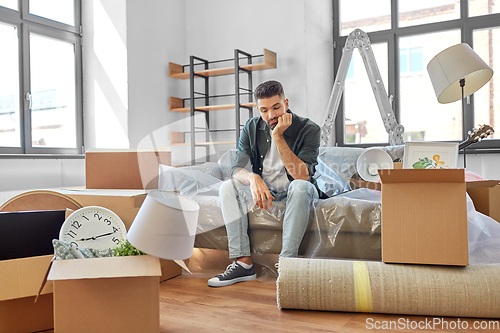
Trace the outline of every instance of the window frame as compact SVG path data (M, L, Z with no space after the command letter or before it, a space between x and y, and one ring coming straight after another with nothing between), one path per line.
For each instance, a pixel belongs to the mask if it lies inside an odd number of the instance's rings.
M500 13L468 17L468 0L460 0L460 18L451 20L404 27L398 27L398 0L391 0L391 28L367 33L372 44L383 42L388 42L388 76L389 80L386 84L388 95L394 97L393 104L393 110L396 118L400 123L400 100L399 96L400 82L399 61L400 57L398 43L398 38L459 29L461 36L461 42L467 43L473 48L473 32L477 30L500 27ZM348 36L340 36L340 0L333 0L333 27L334 77L336 76L342 55L342 49ZM335 141L339 146L368 147L380 145L388 145L388 142L354 144L345 142L344 137L345 121L342 97L335 121ZM463 118L462 141L466 140L468 136L468 131L474 127L474 93L466 99L465 114ZM492 152L497 154L500 150L500 138L491 140L484 140L469 147L466 151L485 153Z
M83 124L83 92L81 14L81 0L73 0L75 4L74 21L76 25L72 26L34 15L29 13L29 0L19 0L19 11L0 7L0 22L17 26L19 34L19 99L21 123L20 128L21 147L0 147L0 158L41 156L47 158L53 155L58 158L63 156L70 157L80 157L84 153ZM29 36L32 33L74 44L75 50L75 104L76 148L55 148L33 147L31 139L31 116L30 103L25 97L26 93L30 92L30 53Z

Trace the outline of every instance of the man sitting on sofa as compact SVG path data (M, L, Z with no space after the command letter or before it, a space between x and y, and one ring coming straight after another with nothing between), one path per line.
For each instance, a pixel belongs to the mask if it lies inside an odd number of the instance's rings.
M250 245L248 233L248 212L254 204L263 209L271 208L273 200L279 201L286 200L286 207L284 217L281 257L296 257L308 223L313 201L327 196L319 190L313 177L318 156L320 141L320 127L309 119L298 116L288 109L289 101L285 97L282 85L276 81L268 81L259 85L255 90L254 94L260 116L249 119L244 127L240 136L235 161L232 168L232 177L221 185L219 191L222 213L225 222L228 238L229 257L236 259L227 268L225 272L209 280L208 285L214 287L228 286L238 282L253 280L257 277L251 260Z

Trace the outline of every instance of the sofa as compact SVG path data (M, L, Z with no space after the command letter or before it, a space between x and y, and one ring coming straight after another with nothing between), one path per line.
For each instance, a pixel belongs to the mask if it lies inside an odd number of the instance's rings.
M308 226L299 250L299 256L322 258L342 258L372 260L381 260L381 244L380 240L381 218L381 196L379 191L355 187L350 179L356 176L356 161L365 148L326 147L320 149L315 177L321 190L331 197L315 202ZM160 165L159 189L177 191L199 203L200 208L195 247L227 251L227 235L221 211L218 190L223 181L229 179L232 163L235 157L235 150L230 150L221 156L218 162L208 162L201 165L180 167L176 168ZM282 235L282 225L285 207L284 202L275 202L270 210L264 210L256 206L249 211L249 233L252 254L279 254L281 249ZM403 157L404 146L382 147L395 161Z

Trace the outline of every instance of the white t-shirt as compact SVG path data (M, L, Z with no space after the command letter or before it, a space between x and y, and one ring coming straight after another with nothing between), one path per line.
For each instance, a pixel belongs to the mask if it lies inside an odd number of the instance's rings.
M271 145L267 152L265 157L263 161L262 178L270 190L277 192L277 193L287 191L289 186L290 182L286 174L285 168L278 150L275 141L271 139Z

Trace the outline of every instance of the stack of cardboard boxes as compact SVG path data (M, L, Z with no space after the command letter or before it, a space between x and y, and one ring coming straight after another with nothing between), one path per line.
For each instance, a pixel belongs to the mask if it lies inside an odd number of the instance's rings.
M53 262L52 267L47 271L53 255L39 256L0 261L0 332L32 332L55 328L55 332L108 332L112 331L129 332L147 331L152 332L159 331L159 282L181 274L183 270L172 261L155 258L150 256L99 258L82 260L61 260ZM77 202L82 206L102 206L115 212L122 220L128 230L146 196L146 190L157 188L159 164L171 165L170 151L149 151L123 150L103 151L93 150L86 153L86 189L69 189L56 191L61 195ZM46 274L48 274L48 282L39 290ZM41 293L37 300L34 304L36 293Z

